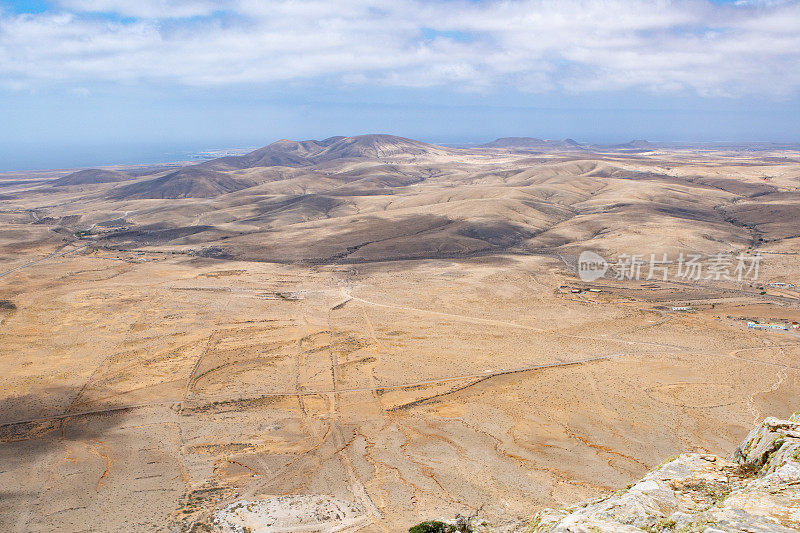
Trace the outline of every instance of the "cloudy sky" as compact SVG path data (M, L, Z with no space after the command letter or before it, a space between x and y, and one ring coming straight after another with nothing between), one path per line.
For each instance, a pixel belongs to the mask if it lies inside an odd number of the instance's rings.
M278 138L320 138L332 135L386 132L440 142L482 142L498 136L522 135L609 143L643 137L653 140L800 141L800 0L713 1L709 0L426 0L90 0L0 1L0 170L165 158L183 150L263 145Z

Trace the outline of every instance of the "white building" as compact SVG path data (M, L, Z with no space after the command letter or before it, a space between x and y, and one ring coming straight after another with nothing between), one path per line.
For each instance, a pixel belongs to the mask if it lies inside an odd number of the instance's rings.
M750 321L747 323L747 327L753 329L762 329L783 330L788 330L787 326L782 324L762 324Z

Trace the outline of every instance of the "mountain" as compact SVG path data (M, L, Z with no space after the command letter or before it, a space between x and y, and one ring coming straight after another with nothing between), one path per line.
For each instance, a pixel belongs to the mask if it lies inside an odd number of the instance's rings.
M573 139L555 140L545 140L537 138L527 137L506 137L499 138L491 142L479 145L480 148L524 148L545 149L582 148L582 145Z
M618 149L631 150L647 151L655 149L656 145L646 140L642 139L637 139L631 141L627 143L615 145L612 148Z
M247 188L256 184L251 180L234 177L226 173L202 168L198 165L186 167L161 177L143 181L115 188L111 192L111 196L120 199L169 199L192 198L210 198Z
M654 144L646 140L642 139L636 139L638 140L633 140L628 143L627 142L627 146L633 148L654 148L655 146Z
M320 141L316 140L297 141L281 140L241 156L228 156L185 167L158 178L141 181L113 189L109 196L120 199L155 199L210 198L247 188L256 184L254 180L232 175L230 172L263 167L287 167L302 168L338 160L359 159L382 161L390 159L394 162L410 162L419 157L432 157L452 154L455 150L410 139L382 134L375 134L350 137L331 137Z
M340 158L373 158L378 159L400 155L423 156L442 155L451 154L454 150L406 138L382 134L374 134L342 138L331 144L320 154L316 157L324 161Z
M382 160L388 158L412 158L422 156L432 156L452 154L454 149L434 145L410 139L384 134L372 134L350 137L331 137L320 141L314 140L299 141L281 140L242 156L232 156L216 159L203 163L198 166L223 171L228 170L275 166L300 167L318 164L339 159L354 158L364 158Z
M292 141L283 139L244 155L240 156L227 156L202 163L198 166L220 170L229 170L262 167L278 166L295 167L309 166L314 163L310 158L319 153L328 146L343 137L333 137L322 141L311 140L303 141Z
M503 138L499 138L491 142L480 145L478 147L491 148L508 148L531 147L540 147L544 146L549 142L542 139L529 137L505 137Z
M53 181L51 186L59 186L82 185L118 182L133 179L128 174L111 170L99 169L84 169L70 174Z

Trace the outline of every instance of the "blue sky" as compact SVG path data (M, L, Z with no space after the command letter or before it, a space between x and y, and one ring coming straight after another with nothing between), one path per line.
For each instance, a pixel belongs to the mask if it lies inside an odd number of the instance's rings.
M482 142L501 136L570 137L587 142L614 142L640 138L667 141L800 141L800 1L765 0L722 2L703 0L512 0L508 1L324 0L79 0L0 2L0 170L83 166L171 159L201 149L263 145L280 138L310 138L385 132L436 142Z

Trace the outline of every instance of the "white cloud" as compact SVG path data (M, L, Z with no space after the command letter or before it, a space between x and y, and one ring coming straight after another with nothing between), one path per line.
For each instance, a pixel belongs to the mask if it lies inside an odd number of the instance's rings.
M197 17L209 15L228 6L228 3L223 0L134 0L59 0L58 5L68 10L86 13L111 13L126 17L136 17L152 19Z
M800 88L800 1L785 1L715 5L703 0L650 1L630 0L512 0L504 1L340 0L336 2L313 0L61 0L60 10L32 15L0 14L0 78L6 87L45 85L63 81L84 86L97 81L156 82L198 85L261 83L320 78L348 84L379 84L405 86L450 86L471 90L486 90L509 85L528 91L585 91L635 88L654 92L689 91L708 96L751 94L792 95Z

